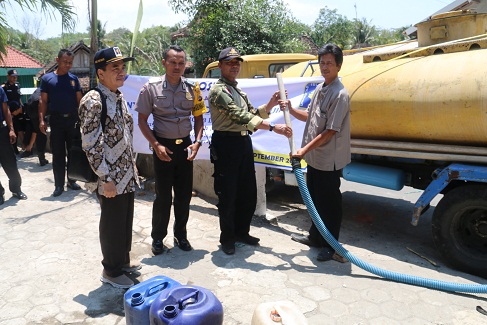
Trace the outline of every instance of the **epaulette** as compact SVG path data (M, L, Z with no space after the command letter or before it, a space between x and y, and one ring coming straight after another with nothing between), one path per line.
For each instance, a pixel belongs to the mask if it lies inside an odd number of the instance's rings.
M162 78L160 77L151 77L148 81L148 83L152 84L156 84L162 82Z
M196 86L196 82L188 79L184 79L184 83L185 83L189 86L193 88Z

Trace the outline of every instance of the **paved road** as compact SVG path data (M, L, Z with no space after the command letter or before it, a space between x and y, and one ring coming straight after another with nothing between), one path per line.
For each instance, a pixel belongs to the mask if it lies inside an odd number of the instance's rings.
M251 234L261 238L261 245L257 247L239 245L235 256L227 256L219 250L217 212L214 201L198 197L192 198L188 237L195 249L188 253L173 247L171 233L164 243L172 249L156 258L150 253L151 205L154 196L151 191L139 191L136 200L132 258L142 261L141 273L132 277L140 282L161 274L184 284L190 283L210 289L222 302L224 309L224 325L250 324L255 308L261 303L287 300L295 303L311 324L478 324L487 322L487 317L476 311L476 306L487 308L487 295L449 293L383 280L349 263L343 264L333 261L323 263L315 260L317 251L290 240L289 233L305 231L311 222L295 188L280 188L268 194L268 216L274 219L254 218ZM24 185L22 189L30 198L26 201L18 201L6 192L6 202L0 209L0 324L124 324L123 297L124 291L99 282L101 269L98 236L99 208L94 195L86 191L67 191L57 199L50 196L54 188L51 164L40 168L35 157L19 160ZM431 209L421 219L418 227L410 226L411 204L421 193L408 187L398 193L343 181L345 216L340 240L351 253L376 266L396 272L460 283L484 284L487 280L447 268L435 249L430 234ZM408 248L437 263L438 268L411 252ZM1 170L0 179L5 187L9 183Z

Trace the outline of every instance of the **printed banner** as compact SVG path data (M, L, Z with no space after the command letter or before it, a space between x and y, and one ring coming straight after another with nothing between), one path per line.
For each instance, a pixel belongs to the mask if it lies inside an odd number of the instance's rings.
M281 169L291 169L289 158L290 147L288 138L266 130L258 130L251 136L254 148L254 162ZM137 113L134 109L136 100L140 90L150 77L129 75L126 80L124 86L120 89L127 101L129 109L134 118L134 150L138 153L151 154L148 143L138 127ZM324 81L322 77L314 77L312 78L283 78L284 84L293 107L307 108L314 90L319 83ZM271 96L278 88L276 78L263 78L259 79L238 79L238 85L248 96L253 106L257 107L268 102ZM190 79L199 82L201 92L208 110L203 116L204 122L203 144L198 153L196 159L210 160L209 146L213 132L212 128L208 102L209 91L216 79L194 79ZM300 148L305 123L295 119L291 116L293 135L296 149ZM283 113L277 105L271 110L269 121L278 124L285 124ZM148 120L151 127L153 122L152 115ZM190 136L194 139L193 131Z

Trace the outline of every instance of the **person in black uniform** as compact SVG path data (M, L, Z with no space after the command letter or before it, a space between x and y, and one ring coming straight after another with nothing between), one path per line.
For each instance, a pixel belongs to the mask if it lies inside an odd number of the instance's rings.
M27 102L24 106L26 112L26 116L31 120L30 123L33 129L32 132L32 137L35 137L35 144L40 166L44 166L50 162L45 158L45 150L47 142L47 137L45 133L40 132L39 125L39 103L41 91L39 86L32 94L29 98Z
M272 108L278 104L279 90L274 93L268 103L255 108L250 102L247 95L241 91L236 80L243 60L239 52L233 47L228 47L221 51L218 59L222 77L211 87L208 97L213 131L210 151L211 161L214 165L214 189L219 199L218 208L220 223L220 240L222 251L229 256L235 253L235 242L239 241L249 245L258 245L260 239L249 234L251 221L255 210L257 199L257 192L253 148L250 134L260 129L283 135L289 138L292 134L292 129L284 124L275 124L266 120Z
M49 121L51 130L50 137L50 141L53 160L52 164L55 183L55 189L52 195L56 197L62 194L64 190L67 164L66 161L66 152L68 161L70 157L69 153L73 139L78 131L75 126L78 119L78 108L82 95L79 79L73 74L69 72L73 64L74 56L72 52L66 49L61 49L58 54L56 61L58 65L57 69L53 72L48 73L43 76L41 82L41 97L39 103L39 128L42 133L46 134L47 127L44 119L49 105L50 117ZM79 190L82 188L75 181L68 178L67 187L73 190Z
M18 76L17 71L13 69L7 71L7 81L1 85L1 86L6 94L8 100L7 105L10 111L14 128L15 135L19 139L23 146L24 135L25 129L25 122L22 107L20 84L17 82ZM15 154L18 154L17 141L13 144L12 144Z
M21 190L21 177L18 170L15 154L11 145L16 141L16 136L14 130L10 112L7 106L7 97L2 87L0 90L0 100L2 107L0 111L0 163L7 176L9 179L9 188L13 196L21 200L27 199L27 197ZM0 182L0 205L4 203L5 199L4 196L5 190Z

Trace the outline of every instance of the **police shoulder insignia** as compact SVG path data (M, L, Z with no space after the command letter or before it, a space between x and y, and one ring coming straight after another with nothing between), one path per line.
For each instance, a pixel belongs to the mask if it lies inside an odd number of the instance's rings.
M144 84L140 91L140 94L143 94L147 89L147 84Z
M148 82L148 83L152 84L156 84L162 82L162 78L160 77L151 77Z
M191 87L195 87L196 86L196 82L188 79L184 79L184 81L187 85Z

